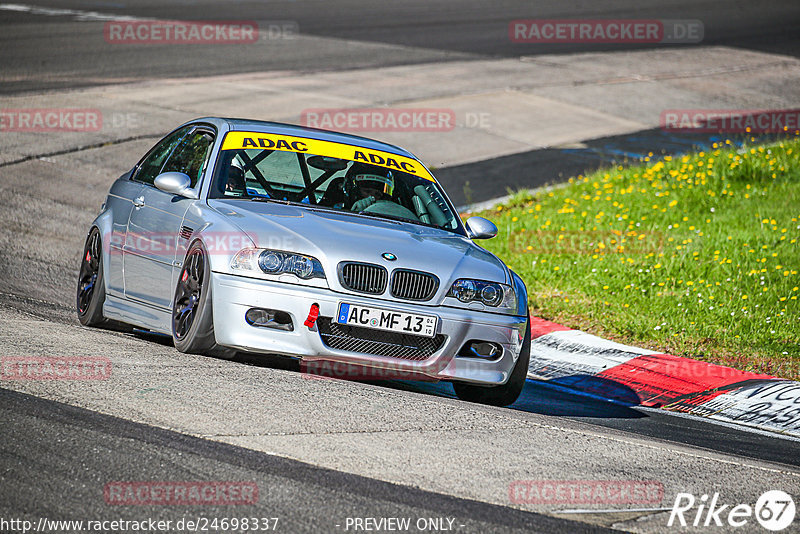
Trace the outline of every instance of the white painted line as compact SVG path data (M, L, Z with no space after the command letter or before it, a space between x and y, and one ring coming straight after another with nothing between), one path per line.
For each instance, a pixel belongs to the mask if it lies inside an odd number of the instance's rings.
M603 513L648 512L656 512L671 511L673 508L637 508L635 509L602 509L598 510L586 509L578 509L556 510L551 513L564 514L586 514Z
M732 429L773 438L784 439L784 440L800 442L800 436L796 436L772 430L766 430L752 426L748 426L741 423L733 422L723 419L716 419L694 413L681 412L641 406L632 406L634 409L645 412L651 412L670 415L670 416L695 420L701 420L706 423Z
M650 412L656 414L699 421L709 424L768 437L800 442L800 435L796 436L788 433L777 432L773 429L764 429L753 426L748 426L741 423L733 422L720 418L718 419L692 412L681 412L643 406L605 397L598 394L584 391L547 380L540 380L528 374L529 379L534 380L543 387L565 392L570 395L584 397L599 402L605 402L629 408L637 411Z
M91 11L74 10L70 9L51 8L22 4L0 4L0 10L20 12L36 15L49 16L66 16L73 17L79 21L117 21L126 20L130 21L134 20L138 21L151 20L155 19L112 14L107 14Z

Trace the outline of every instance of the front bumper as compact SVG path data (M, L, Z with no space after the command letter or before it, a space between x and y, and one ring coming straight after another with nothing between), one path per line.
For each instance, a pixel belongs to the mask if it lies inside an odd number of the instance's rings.
M475 310L421 305L403 301L389 301L352 294L337 293L326 289L254 279L214 272L211 278L215 338L219 345L249 352L286 355L299 358L306 362L339 362L360 367L389 371L372 375L385 378L399 377L440 380L451 380L490 385L501 385L507 381L519 356L527 318L489 313ZM437 333L446 337L442 346L426 359L419 361L333 349L323 343L317 324L310 328L303 325L313 304L319 305L320 317L335 318L341 302L378 308L438 316ZM287 331L251 326L245 319L245 312L254 307L284 311L291 315L294 331ZM502 353L493 360L456 356L462 346L471 339L495 343L502 347Z

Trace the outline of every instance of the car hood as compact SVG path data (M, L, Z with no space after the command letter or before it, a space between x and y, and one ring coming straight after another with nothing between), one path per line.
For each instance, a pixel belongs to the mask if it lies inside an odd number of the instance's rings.
M258 247L312 255L321 260L330 284L339 285L334 274L340 261L356 261L382 265L389 270L403 268L433 273L441 279L440 290L447 290L456 278L470 278L509 283L509 274L503 262L465 237L446 231L414 224L387 220L310 207L253 201L216 199L209 201L209 205L246 233ZM386 252L396 255L396 261L387 261L381 257Z

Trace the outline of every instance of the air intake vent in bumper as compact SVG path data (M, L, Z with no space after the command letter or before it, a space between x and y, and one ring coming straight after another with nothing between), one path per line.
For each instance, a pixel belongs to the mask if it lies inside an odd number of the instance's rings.
M317 324L322 341L327 347L339 350L355 352L363 354L397 358L406 360L419 361L425 360L441 349L445 342L446 336L438 333L434 338L385 331L335 323L328 317L319 317Z

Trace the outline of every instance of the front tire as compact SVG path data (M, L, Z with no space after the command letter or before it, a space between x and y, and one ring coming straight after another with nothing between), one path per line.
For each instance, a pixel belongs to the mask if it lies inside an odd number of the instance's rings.
M214 333L213 311L211 289L211 271L207 253L201 242L195 241L187 252L176 288L173 304L172 319L172 333L174 345L178 351L185 353L211 355L228 359L235 356L235 351L217 345Z
M458 398L465 401L497 406L507 406L514 403L518 398L524 386L530 361L531 336L530 317L529 315L526 325L526 332L517 362L506 384L499 386L481 386L454 382L453 387Z
M105 286L103 274L102 247L100 231L94 226L87 237L82 257L77 286L76 309L80 323L85 326L95 327L103 325L107 322L103 315L103 306L105 299Z

